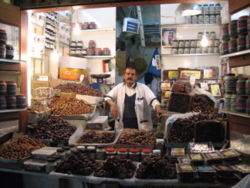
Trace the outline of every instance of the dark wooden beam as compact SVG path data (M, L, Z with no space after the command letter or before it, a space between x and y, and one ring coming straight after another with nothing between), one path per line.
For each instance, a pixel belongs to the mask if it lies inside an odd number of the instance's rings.
M20 27L20 8L9 4L0 2L0 23L2 23L15 26Z
M229 58L229 64L230 68L239 67L246 66L250 65L250 54L245 54L247 55L244 55L232 57Z
M240 10L241 10L250 6L250 1L248 0L238 0L240 1L234 0L229 0L229 13L231 14L235 13Z

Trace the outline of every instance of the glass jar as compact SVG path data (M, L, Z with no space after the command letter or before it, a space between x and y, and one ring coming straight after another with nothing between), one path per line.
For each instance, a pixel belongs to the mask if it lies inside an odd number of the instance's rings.
M16 104L17 108L26 108L27 107L26 98L25 96L20 94L21 95L16 95Z
M198 18L195 14L193 17L192 15L192 24L197 24L198 22Z
M190 54L195 54L196 50L196 48L190 48Z
M178 48L179 43L178 40L173 40L173 46L174 48Z
M205 15L204 20L204 24L209 24L210 20L210 16L209 15Z
M6 97L4 96L0 96L0 110L8 108L7 107Z
M179 43L178 47L181 48L185 47L183 46L185 45L183 40L180 40Z
M229 50L228 43L228 41L223 41L222 44L222 53L224 54L228 54Z
M1 44L0 42L0 58L5 58L6 50L5 44Z
M104 160L105 158L105 149L104 148L99 146L98 148L97 146L96 153L96 159L99 160Z
M228 52L229 50L229 53L232 53L237 51L237 39L233 37L231 37L229 43L228 47L229 46Z
M248 34L250 30L250 16L248 16L247 26L248 30Z
M184 47L186 48L190 48L190 40L185 40Z
M202 48L201 47L197 47L196 50L196 54L201 54L202 52Z
M190 48L184 48L184 54L189 54L190 52Z
M172 54L178 54L178 49L176 48L172 48Z
M7 34L5 30L1 29L0 30L0 44L1 44L5 45L7 41Z
M234 74L228 73L230 74L226 74L224 77L225 85L224 84L225 88L225 93L233 94L236 93L236 83L237 79Z
M246 95L250 95L250 77L248 77L248 80L247 78L245 88L246 94Z
M209 54L214 53L214 51L213 47L209 46L211 47L208 47L208 53L211 53Z
M0 81L0 96L6 96L7 92L7 85L5 81Z
M94 40L90 40L88 44L88 47L91 48L95 48L96 46L96 44Z
M221 7L220 3L216 3L215 6L215 12L216 14L220 14L221 8Z
M190 46L193 48L196 48L197 44L197 40L191 40Z
M95 159L96 155L96 147L94 146L87 146L86 151L87 154L89 158L94 159Z
M250 114L250 96L249 96L246 102L246 112L249 116Z
M16 97L14 96L6 96L7 108L10 109L15 109L16 107Z
M204 32L198 32L197 39L200 40L202 39L203 33Z
M215 5L214 4L210 4L209 7L209 14L215 14Z
M236 93L239 95L245 95L245 90L246 86L245 88L247 78L243 77L242 77L238 79L236 83Z
M238 96L236 97L235 110L238 112L242 112L242 113L246 112L246 104L247 98L244 96Z
M152 154L157 155L161 155L161 150L157 149L154 149L152 152Z
M225 98L224 107L225 110L230 110L231 108L231 94L225 94L224 97Z
M237 51L241 51L246 49L246 35L242 34L240 34L237 39Z
M219 53L219 47L214 47L213 52L214 53Z
M238 35L237 26L237 20L232 20L229 24L229 33L230 37L233 37Z
M214 42L214 46L215 46L219 47L220 43L219 39L215 39Z
M242 16L238 19L237 26L238 34L246 34L247 32L248 16Z
M202 49L202 53L208 53L208 47L203 47Z
M218 15L216 15L216 24L221 24L221 17L218 13Z
M140 150L135 148L133 148L129 150L129 157L132 161L136 161L139 162L140 160Z
M150 149L142 149L141 154L141 161L142 161L147 157L152 155L152 150Z
M216 16L214 15L210 15L209 18L209 23L212 24L216 24Z
M223 40L228 40L229 36L229 25L227 22L226 24L222 24L221 29L221 35Z
M115 148L107 148L105 149L106 153L106 157L113 156L114 156L118 153L117 152Z
M178 54L183 54L184 53L184 49L183 48L179 48L178 50Z
M160 150L163 151L164 147L164 139L156 139L156 147L155 148Z
M231 95L230 106L230 111L235 111L236 95Z
M216 34L213 30L211 33L210 31L209 38L212 40L216 39Z
M124 148L119 148L117 152L117 155L124 158L128 158L128 149Z
M208 14L209 12L209 8L208 4L204 4L202 8L203 12L203 14Z
M204 16L203 15L199 15L198 18L198 24L204 24Z
M16 82L12 81L6 81L7 87L7 95L10 96L15 96L16 94L16 90L17 86Z

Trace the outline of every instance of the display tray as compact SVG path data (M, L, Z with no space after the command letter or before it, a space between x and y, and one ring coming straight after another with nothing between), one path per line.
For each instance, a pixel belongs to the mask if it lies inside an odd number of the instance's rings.
M213 151L215 152L208 153L204 153L203 155L208 165L209 164L213 164L222 163L223 159L223 156L217 151Z
M22 168L25 161L31 157L29 157L23 158L19 160L9 159L4 158L0 157L0 166L3 167L16 169L20 169Z
M113 142L107 143L81 143L79 142L80 138L86 134L88 132L93 130L89 130L85 131L84 130L82 127L78 127L74 134L70 137L69 141L69 145L76 145L80 146L78 145L87 146L107 146L114 145L117 141L119 139L121 132L122 131L101 131L95 130L95 132L100 132L100 133L104 132L109 133L113 133L115 134L115 138Z

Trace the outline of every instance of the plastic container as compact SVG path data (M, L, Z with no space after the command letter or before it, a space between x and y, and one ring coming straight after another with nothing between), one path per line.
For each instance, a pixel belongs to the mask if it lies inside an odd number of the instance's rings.
M244 34L240 34L237 39L237 51L241 51L246 49L246 35Z
M8 108L7 107L6 97L4 96L0 96L0 110Z
M105 158L105 149L102 147L97 147L96 152L96 159L99 160L104 160Z
M238 32L237 27L237 20L232 20L229 24L229 33L230 37L234 37L237 36Z
M7 85L5 81L0 81L0 96L6 96L7 92Z
M231 37L229 42L229 46L228 44L229 48L228 50L230 54L231 53L238 51L237 50L237 38Z
M248 23L248 16L241 16L238 21L237 27L238 33L239 34L246 34L247 33L247 29L248 25L247 27Z
M128 153L129 155L128 149L124 148L119 148L117 151L117 155L125 158L128 158Z
M12 81L6 81L7 85L7 95L10 96L15 96L16 94L16 89L17 87L16 82Z
M16 107L16 97L14 96L8 96L6 97L7 107L9 109L15 109Z
M236 101L236 95L231 95L230 106L230 111L235 111Z
M129 150L129 158L133 161L139 162L140 160L140 150L135 148L133 148Z
M228 40L229 38L229 25L227 22L226 24L222 24L221 31L221 35L223 40Z
M106 153L106 157L113 156L114 156L118 153L117 152L115 148L110 148L112 147L108 148L105 149Z
M224 84L225 88L225 93L233 94L236 93L236 83L237 77L236 79L235 74L229 73L230 74L226 74L224 77L225 85Z
M247 98L244 96L238 96L236 97L235 110L238 112L242 112L242 113L246 112L246 102Z
M16 107L19 108L26 108L27 104L26 103L26 97L23 95L16 95Z
M6 51L5 44L1 44L0 42L0 58L5 58Z
M248 79L246 81L245 89L246 95L250 95L250 77L248 77Z
M236 94L239 95L245 95L246 91L245 93L246 86L245 88L247 78L246 77L242 77L238 79L236 83Z
M7 40L7 34L5 30L1 29L0 30L0 44L6 44Z
M142 149L141 154L141 161L142 161L147 157L152 155L152 150L150 149Z

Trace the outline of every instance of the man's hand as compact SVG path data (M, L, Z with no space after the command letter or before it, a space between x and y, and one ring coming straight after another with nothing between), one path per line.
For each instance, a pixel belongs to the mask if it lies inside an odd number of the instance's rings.
M112 104L111 107L111 113L113 118L118 118L118 112L117 105L116 104Z
M166 111L161 109L160 105L156 105L155 108L156 113L159 118L162 114L167 114L167 112Z

